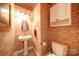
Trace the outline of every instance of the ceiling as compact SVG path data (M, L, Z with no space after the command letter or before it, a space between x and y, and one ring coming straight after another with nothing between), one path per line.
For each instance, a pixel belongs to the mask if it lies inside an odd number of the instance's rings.
M33 10L34 8L37 4L38 3L15 3L15 4L23 7L30 10ZM57 3L47 3L50 7L54 5L55 4Z
M15 4L23 7L30 10L33 10L37 3L15 3Z

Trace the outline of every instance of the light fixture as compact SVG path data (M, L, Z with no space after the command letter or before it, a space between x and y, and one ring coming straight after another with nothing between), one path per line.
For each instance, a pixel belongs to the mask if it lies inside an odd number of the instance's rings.
M5 9L6 8L1 8L1 12L4 13L9 13L9 10Z
M26 12L17 11L15 14L15 15L17 19L18 22L19 20L19 24L20 23L27 20L29 18L29 14L25 13Z
M27 20L29 17L29 15L25 13L21 12L16 12L16 17L22 20Z

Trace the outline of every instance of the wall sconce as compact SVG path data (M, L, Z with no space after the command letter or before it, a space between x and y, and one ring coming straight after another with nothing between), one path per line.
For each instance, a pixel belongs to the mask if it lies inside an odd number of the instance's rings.
M27 13L21 12L16 12L15 15L17 19L22 20L20 21L26 20L30 17L29 16Z
M5 14L10 12L6 9L4 7L3 9L2 7L1 12Z

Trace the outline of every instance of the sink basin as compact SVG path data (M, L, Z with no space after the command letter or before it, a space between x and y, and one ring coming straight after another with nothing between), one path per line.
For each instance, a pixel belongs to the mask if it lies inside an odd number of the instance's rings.
M25 36L21 35L17 38L21 41L30 40L32 37L32 35L27 35Z

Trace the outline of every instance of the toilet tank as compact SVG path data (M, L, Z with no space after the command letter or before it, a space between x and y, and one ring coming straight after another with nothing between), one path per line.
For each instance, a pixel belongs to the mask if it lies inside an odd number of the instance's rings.
M68 47L65 45L54 41L53 43L52 41L52 50L55 55L60 56L66 56L67 55Z

